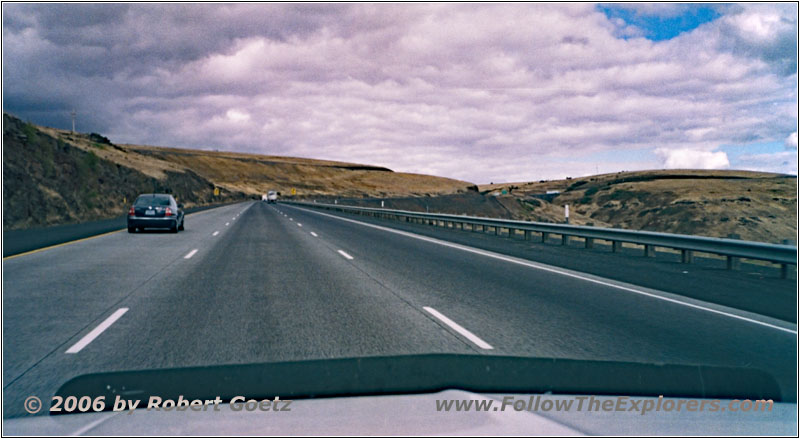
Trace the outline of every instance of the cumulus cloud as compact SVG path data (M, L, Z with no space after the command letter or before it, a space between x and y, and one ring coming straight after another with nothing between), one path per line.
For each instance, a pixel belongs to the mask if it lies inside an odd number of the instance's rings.
M796 131L792 133L785 139L784 143L787 148L792 149L798 149L798 132Z
M729 169L730 163L726 153L722 151L713 152L709 151L695 150L684 148L679 149L657 149L656 153L663 158L663 167L669 169Z
M592 4L169 4L7 4L3 16L3 109L42 124L69 127L69 109L78 109L78 130L103 132L114 141L200 148L214 148L372 163L403 171L432 173L476 182L549 178L592 173L598 164L582 162L581 157L612 151L620 158L617 169L658 167L683 155L701 157L688 163L720 165L722 157L713 152L719 145L780 140L797 125L796 57L796 33L796 9L770 5L726 8L721 17L668 41L649 41L634 27L612 21ZM662 147L664 163L626 159L626 151L654 150Z

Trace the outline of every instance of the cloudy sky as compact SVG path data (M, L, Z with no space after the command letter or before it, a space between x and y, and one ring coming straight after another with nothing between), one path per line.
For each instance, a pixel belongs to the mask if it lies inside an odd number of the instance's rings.
M637 169L688 168L754 169L797 174L797 4L453 4L4 4L2 9L3 110L38 124L69 128L71 108L78 110L78 131L103 133L115 142L266 153L377 164L399 171L435 174L479 183L533 180Z

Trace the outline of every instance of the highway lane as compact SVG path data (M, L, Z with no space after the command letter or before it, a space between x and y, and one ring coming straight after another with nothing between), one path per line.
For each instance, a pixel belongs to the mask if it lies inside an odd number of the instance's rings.
M514 355L688 364L706 364L760 368L773 374L793 397L796 384L796 327L767 318L759 319L795 329L789 332L582 280L468 252L334 218L329 213L282 205L278 208L326 240L354 255L353 263L387 287L418 306L431 306L465 325L495 348L494 353ZM376 222L387 226L393 222Z
M212 227L224 232L224 222L247 208L247 202L192 214L186 216L186 230L176 235L162 232L151 232L132 234L125 232L115 233L19 256L3 259L3 369L4 395L17 384L18 380L49 356L62 353L69 347L68 343L77 336L87 332L111 314L125 298L147 289L150 282L167 272L190 251L211 241Z
M192 221L195 238L183 243L162 260L167 265L146 278L140 274L126 277L130 291L119 299L106 300L91 320L71 313L60 318L84 329L62 339L45 342L51 332L28 327L22 334L12 323L5 329L6 340L17 339L16 346L37 346L28 356L34 364L19 377L22 366L7 371L13 382L4 389L6 416L22 416L22 401L29 395L49 395L70 378L80 374L103 371L140 369L425 352L474 353L476 349L443 329L423 310L415 309L353 267L345 257L262 203L256 203L234 220L231 208L213 214L206 222ZM140 240L151 236L124 233L109 242L109 237L98 238L92 245L74 248L75 258L61 251L52 257L74 259L84 253L111 251L146 251ZM20 282L20 275L3 285L9 297L25 295L16 285L32 290L51 288L59 293L59 301L37 296L37 306L47 307L75 296L71 285L43 282ZM65 354L66 350L118 309L128 309L118 320L76 354ZM132 266L125 258L98 263L93 275L102 270L119 274ZM176 235L154 235L160 241L171 239ZM14 358L14 347L9 346L5 356ZM5 265L6 272L21 267ZM18 312L6 306L7 314ZM60 314L55 308L52 318Z
M491 251L579 271L694 298L781 319L793 323L797 322L796 274L790 270L791 279L780 279L777 266L751 264L743 261L739 270L727 270L725 261L696 255L694 264L684 264L680 262L680 254L663 252L657 249L655 258L642 257L642 248L623 248L619 253L611 253L609 245L596 242L593 249L585 249L581 240L575 239L569 247L560 245L560 239L552 240L547 244L539 243L537 237L530 241L502 236L507 232L503 231L499 237L492 232L473 232L342 213L335 214L365 222L373 223Z
M767 366L785 386L794 382L794 335L661 302L568 277L406 237L294 208L257 202L219 208L187 218L187 231L180 234L115 234L4 261L4 408L7 417L24 415L21 402L30 394L46 399L69 378L86 373L119 370L431 352L531 355L556 357ZM65 353L122 308L127 310L74 354Z
M187 252L209 239L204 231L224 218L229 218L242 210L246 204L239 204L186 216L187 230L176 235L156 231L129 235L124 231L20 256L12 256L3 260L3 284L4 330L4 382L9 383L46 354L65 343L67 339L101 316L114 304L146 285L147 281L166 269Z

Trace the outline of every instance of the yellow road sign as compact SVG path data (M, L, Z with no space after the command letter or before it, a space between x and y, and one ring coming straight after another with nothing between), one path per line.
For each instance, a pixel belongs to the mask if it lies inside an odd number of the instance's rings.
M214 195L216 196L220 195L220 191L219 188L215 187L214 190Z
M291 194L294 195L296 195L296 188L292 188L291 190Z

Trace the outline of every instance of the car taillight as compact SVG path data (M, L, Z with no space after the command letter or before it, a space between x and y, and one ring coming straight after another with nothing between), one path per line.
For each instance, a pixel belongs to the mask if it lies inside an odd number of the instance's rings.
M165 210L165 216L172 216L173 214L170 208L168 206Z
M133 206L132 205L129 209L128 214L130 216L135 216L135 210Z

